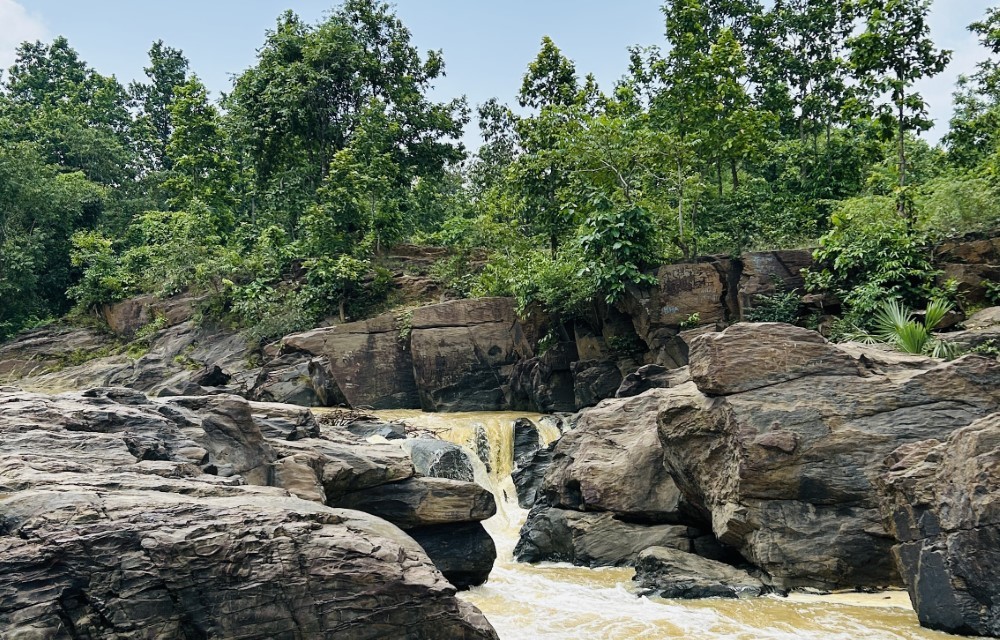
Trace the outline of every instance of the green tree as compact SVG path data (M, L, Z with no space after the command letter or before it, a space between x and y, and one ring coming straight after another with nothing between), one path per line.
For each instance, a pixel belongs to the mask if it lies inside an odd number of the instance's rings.
M81 170L90 180L109 186L124 186L134 177L136 160L132 144L132 120L128 108L128 97L123 87L112 77L103 76L89 67L70 46L66 38L58 37L49 46L39 42L22 44L17 51L17 57L3 84L2 117L8 120L7 134L10 139L35 142L44 151L46 162L60 165L69 170Z
M556 254L560 245L577 223L572 206L564 206L559 197L559 191L566 187L567 177L558 142L563 135L568 122L578 117L586 94L582 93L573 62L566 58L547 36L542 42L540 51L525 73L518 99L520 104L536 110L531 116L520 118L515 125L520 146L523 150L511 167L509 176L519 195L522 221L533 235L543 237L553 258Z
M888 137L895 137L898 151L898 188L897 208L900 215L912 225L913 215L905 194L907 167L905 141L907 132L919 132L927 129L933 124L927 117L926 104L920 94L911 90L914 83L922 78L935 75L943 70L951 59L951 51L938 50L930 38L927 18L931 0L855 0L855 6L865 25L865 31L847 41L852 68L860 84L877 100L886 95L887 101L877 104L874 112Z
M76 280L70 261L70 240L75 230L93 227L101 213L104 189L90 182L80 172L62 173L58 167L46 164L42 153L32 143L0 143L0 301L0 341L36 321L60 315L69 309L65 291Z
M316 202L316 194L329 172L334 155L348 147L374 99L385 106L398 148L395 159L404 166L403 175L439 175L447 165L462 159L464 152L456 142L468 117L463 99L437 104L426 97L431 85L445 70L440 52L430 51L423 59L410 41L410 33L385 3L374 0L348 0L319 25L309 26L293 13L285 12L259 52L257 64L239 77L226 101L238 156L251 186L248 201L253 217L268 216L270 220L296 233L299 214Z
M161 39L153 43L148 53L150 64L143 69L148 81L131 83L129 90L132 103L139 111L136 126L143 131L148 148L143 150L145 159L154 170L170 168L170 159L167 154L167 148L173 129L170 109L174 99L176 88L186 83L189 65L188 61L181 51L165 45Z
M165 158L171 167L162 186L168 197L168 204L175 209L186 209L195 200L201 201L214 212L215 224L220 234L230 230L233 224L232 210L236 203L233 190L236 174L236 163L230 158L217 109L209 102L207 90L196 76L192 76L186 83L175 87L173 100L168 108L171 132L165 150Z

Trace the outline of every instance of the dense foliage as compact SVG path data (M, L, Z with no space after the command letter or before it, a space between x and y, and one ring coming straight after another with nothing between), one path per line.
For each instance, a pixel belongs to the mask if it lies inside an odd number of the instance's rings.
M391 7L377 0L347 0L316 25L286 11L268 33L253 66L234 79L232 91L215 103L180 51L158 41L151 46L145 80L127 87L89 67L64 39L23 44L0 89L0 339L76 307L82 311L138 293L202 293L207 317L229 320L264 340L327 317L356 318L384 298L390 286L377 258L400 240L449 246L454 258L439 269L453 291L468 295L513 295L524 309L539 306L567 318L588 313L596 299L613 305L630 288L647 282L652 265L706 253L738 253L753 248L816 246L819 265L809 277L810 286L837 294L851 323L868 327L886 298L917 306L939 295L926 248L943 236L993 229L1000 223L1000 61L986 60L957 87L955 113L941 147L931 147L916 135L930 127L925 104L913 83L943 70L951 55L933 45L926 21L931 0L666 0L663 5L665 44L631 49L629 67L614 86L601 88L546 37L527 69L513 107L495 99L477 107L483 145L471 157L458 141L471 116L463 98L437 103L428 93L445 68L441 51L419 52ZM993 53L1000 54L1000 9L970 27ZM779 292L766 316L795 317L799 310L793 292ZM466 268L473 253L480 268Z

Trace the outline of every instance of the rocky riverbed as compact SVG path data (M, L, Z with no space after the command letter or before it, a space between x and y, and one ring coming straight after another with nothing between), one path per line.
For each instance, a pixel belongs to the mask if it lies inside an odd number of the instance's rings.
M462 300L298 334L253 353L239 335L193 324L193 301L131 301L107 312L122 340L151 316L166 319L141 353L111 352L109 337L93 329L58 327L42 330L0 347L0 376L15 383L0 390L0 576L0 626L40 637L235 637L234 629L261 628L259 637L493 637L489 623L454 594L489 580L498 551L482 522L494 517L498 503L481 474L513 473L507 492L531 510L513 553L522 561L638 567L638 589L671 597L724 596L906 586L924 626L962 633L1000 636L997 585L1000 372L996 359L971 354L949 362L853 344L832 345L816 332L781 324L746 324L679 331L678 314L660 307L666 298L705 308L720 326L731 320L732 296L757 282L747 273L795 272L792 257L775 255L744 263L739 280L720 280L720 262L660 270L660 289L635 293L627 311L605 309L600 334L586 329L538 356L546 319L517 318L510 299ZM500 449L490 443L499 427L489 422L461 447L443 442L411 421L410 427L345 408L314 414L304 407L339 403L441 410L499 408L563 410L544 439L529 421ZM994 307L969 317L955 339L968 346L987 345L1000 333L1000 315ZM610 352L627 335L638 336L643 349ZM703 285L678 292L679 281ZM406 621L437 620L425 628Z
M469 568L442 539L464 534L495 510L492 496L470 482L418 478L409 456L397 444L368 444L343 429L319 425L308 411L290 406L251 404L242 398L224 395L153 400L131 389L107 388L50 396L4 387L0 397L0 637L35 638L496 638L491 626L475 608L458 599L448 571L468 580ZM377 512L382 517L331 506L343 503ZM485 554L479 582L488 574L493 559Z

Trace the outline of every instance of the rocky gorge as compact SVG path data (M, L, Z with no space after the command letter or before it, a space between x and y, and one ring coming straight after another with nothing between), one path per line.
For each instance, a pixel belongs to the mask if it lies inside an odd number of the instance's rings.
M997 491L1000 487L1000 364L993 358L969 354L951 361L904 355L854 343L832 344L817 332L785 324L738 322L764 293L799 287L808 252L771 252L661 267L655 286L631 291L620 308L595 307L594 317L563 334L540 314L519 313L510 298L452 300L296 333L256 351L237 333L195 322L197 299L132 299L101 311L108 330L61 326L30 332L0 349L0 492L0 627L12 637L121 638L496 637L488 621L455 592L487 581L498 552L482 523L497 512L495 495L474 481L474 453L364 413L370 409L419 409L439 412L505 410L562 414L563 436L546 448L527 426L511 454L517 499L531 509L514 553L524 562L563 561L586 566L635 566L638 590L670 598L750 596L805 588L822 591L906 586L923 625L952 632L999 636ZM939 252L952 274L968 274L967 292L975 297L983 265L1000 264L1000 241L978 240ZM967 318L954 339L972 347L1000 337L1000 315L993 307ZM139 335L141 351L118 348Z

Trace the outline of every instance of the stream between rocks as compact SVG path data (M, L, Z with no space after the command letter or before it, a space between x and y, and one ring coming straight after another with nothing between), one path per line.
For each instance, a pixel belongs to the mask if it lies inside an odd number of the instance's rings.
M760 640L942 640L959 637L921 628L905 591L819 595L793 594L788 597L771 596L742 600L670 600L637 596L632 583L633 568L585 568L563 563L521 564L513 560L513 550L528 512L519 507L510 474L513 467L513 421L524 416L536 423L545 445L560 436L558 430L530 414L486 412L434 414L411 410L377 411L382 419L402 421L413 427L434 433L437 437L466 447L475 468L476 481L492 491L497 500L498 514L483 523L496 543L498 557L487 584L462 593L460 597L477 606L494 626L501 639L618 640L677 638ZM477 435L481 441L485 433L489 443L490 470L475 454Z

